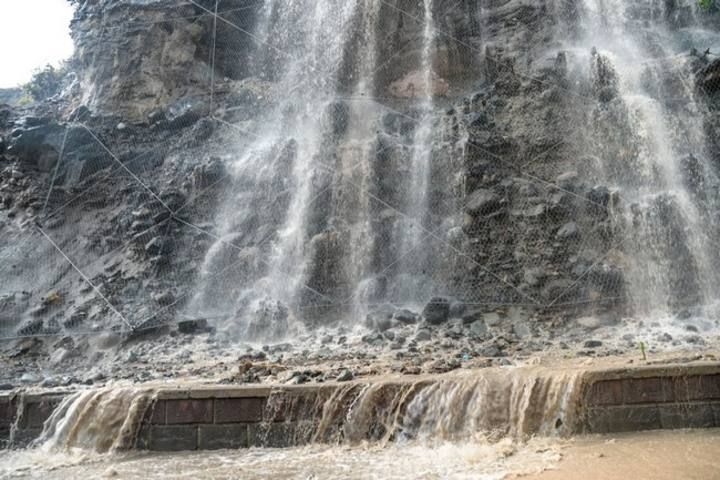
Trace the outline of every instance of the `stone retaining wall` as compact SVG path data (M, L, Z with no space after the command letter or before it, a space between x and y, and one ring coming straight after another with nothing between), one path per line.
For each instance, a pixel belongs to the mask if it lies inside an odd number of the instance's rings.
M232 448L242 448L254 446L281 447L330 440L319 432L318 426L326 400L335 394L334 406L342 417L344 409L343 399L353 397L336 395L340 389L361 389L363 384L323 385L276 387L241 386L222 388L201 387L165 389L158 392L140 427L136 446L140 449L163 451ZM720 363L683 366L636 367L626 369L590 371L585 374L580 397L580 414L573 430L578 433L607 433L659 429L720 427ZM7 446L11 429L15 425L14 446L25 445L40 434L43 423L67 392L42 395L0 396L0 445ZM386 384L389 399L393 396L391 391L415 382L417 378L410 377Z
M586 380L582 406L583 415L578 430L591 433L609 433L661 429L720 427L720 365L714 364L692 366L644 367L621 370L613 370L591 373Z
M137 446L142 449L166 451L179 450L241 448L252 446L281 447L304 444L311 440L322 399L327 398L338 386L298 388L259 388L255 387L166 391L159 392L157 399L147 413L139 434Z

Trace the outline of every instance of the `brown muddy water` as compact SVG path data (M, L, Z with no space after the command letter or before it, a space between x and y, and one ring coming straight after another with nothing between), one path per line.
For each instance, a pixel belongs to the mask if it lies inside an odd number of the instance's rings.
M566 439L535 438L525 442L515 442L508 439L492 443L480 439L459 443L416 443L380 445L330 446L319 445L287 449L254 449L233 451L193 452L166 454L137 453L91 454L84 450L52 451L41 447L31 450L0 453L0 479L77 479L112 478L133 480L160 479L241 479L245 480L278 479L322 480L328 479L453 479L496 480L504 479L553 480L627 480L720 480L720 430L693 431L653 432L610 436L595 436Z

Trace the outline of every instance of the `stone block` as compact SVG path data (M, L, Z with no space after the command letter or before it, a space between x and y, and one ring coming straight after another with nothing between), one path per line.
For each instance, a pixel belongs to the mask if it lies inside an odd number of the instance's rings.
M690 376L688 377L675 377L673 380L674 396L675 402L687 402L704 399L705 395L701 376Z
M690 403L686 404L675 404L661 405L658 407L660 414L662 429L708 428L712 428L715 424L713 405L709 403Z
M166 424L166 401L162 400L156 400L148 409L146 413L144 421L147 423L155 425L161 425Z
M13 404L9 400L0 402L0 427L8 426L12 425L14 421L15 409Z
M147 446L150 451L180 451L197 450L197 445L198 429L196 425L168 425L164 426L158 425L150 426L149 440Z
M713 404L712 402L712 407L714 414L714 418L715 422L714 427L716 428L720 428L720 402L714 402Z
M314 437L317 430L317 423L310 421L302 421L298 422L276 423L248 424L248 442L250 447L258 447L281 448L304 445L310 443Z
M607 421L608 415L607 408L588 408L580 422L579 431L583 433L608 433L608 425Z
M661 429L660 413L656 405L636 406L624 406L595 408L588 411L585 421L585 430L589 433L615 433L646 430Z
M587 400L588 405L595 405L599 406L604 405L618 405L622 403L623 399L623 385L621 380L610 380L608 381L602 381L594 383L591 387L586 402Z
M28 403L24 406L21 423L21 428L25 429L42 428L45 421L49 418L60 401L56 399L44 399L39 401Z
M673 379L666 377L656 377L650 378L625 379L623 382L623 403L628 404L661 403L672 402L674 397Z
M144 423L140 428L137 435L135 446L136 450L150 450L150 438L151 432L153 427L148 423Z
M648 405L646 406L623 406L610 409L613 414L608 417L608 431L613 433L618 432L639 431L648 430L661 429L660 413L656 405Z
M214 423L218 424L231 423L257 423L262 421L266 402L266 398L237 398L215 399Z
M704 396L703 399L708 400L720 400L720 375L716 374L717 375L706 375L702 377L702 383Z
M275 395L269 398L265 407L262 420L268 422L295 422L315 419L317 416L322 414L322 406L324 402L318 400L319 396L318 392L310 392L306 393L293 395Z
M203 450L248 448L248 432L247 425L241 424L228 424L226 425L200 425L198 428L198 449Z
M295 424L291 423L265 423L263 424L254 424L248 425L248 442L250 447L284 448L294 446Z
M213 399L192 400L188 399L186 400L169 400L165 401L166 417L166 422L168 425L177 424L188 424L213 423Z
M17 448L23 448L28 446L42 434L42 428L23 428L16 431L14 436L13 441L12 447Z

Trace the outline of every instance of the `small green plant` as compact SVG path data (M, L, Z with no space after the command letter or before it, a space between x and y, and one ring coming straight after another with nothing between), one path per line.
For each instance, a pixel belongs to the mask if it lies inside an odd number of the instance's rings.
M24 86L24 90L36 101L42 101L60 92L63 79L66 73L64 66L56 68L51 65L47 65L43 68L38 70L34 73L30 82Z
M642 360L645 361L647 360L646 352L646 348L645 343L641 341L640 343L639 341L639 346L642 357Z
M17 106L22 107L28 106L32 104L33 104L34 101L31 95L27 94L24 94L17 102Z
M715 0L698 0L699 5L702 9L709 10L715 6Z

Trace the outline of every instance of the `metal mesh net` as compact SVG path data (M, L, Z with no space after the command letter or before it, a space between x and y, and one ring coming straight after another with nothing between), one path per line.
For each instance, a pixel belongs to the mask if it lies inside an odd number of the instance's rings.
M534 18L516 18L521 27L496 31L498 19L471 14L460 23L465 3L448 1L288 2L224 0L181 0L143 5L112 1L91 20L78 13L78 29L91 29L79 55L85 73L78 86L91 108L78 107L67 122L26 129L10 142L10 155L33 157L33 176L11 163L3 172L7 240L0 250L0 337L156 329L186 318L207 318L255 337L282 337L289 323L363 322L389 306L418 313L447 309L453 316L515 308L539 317L570 317L605 312L621 315L662 311L684 316L713 304L718 258L716 244L718 95L720 68L713 51L700 54L698 36L679 42L684 27L651 1L611 14L598 2L549 2L544 12L555 37L533 30ZM621 31L627 40L644 20L660 23L674 40L639 36L626 56L609 37ZM684 11L710 45L719 35L689 2ZM142 43L153 43L146 58L134 58ZM642 25L642 32L655 35L661 30ZM112 104L114 116L100 116ZM83 90L95 79L97 91Z

